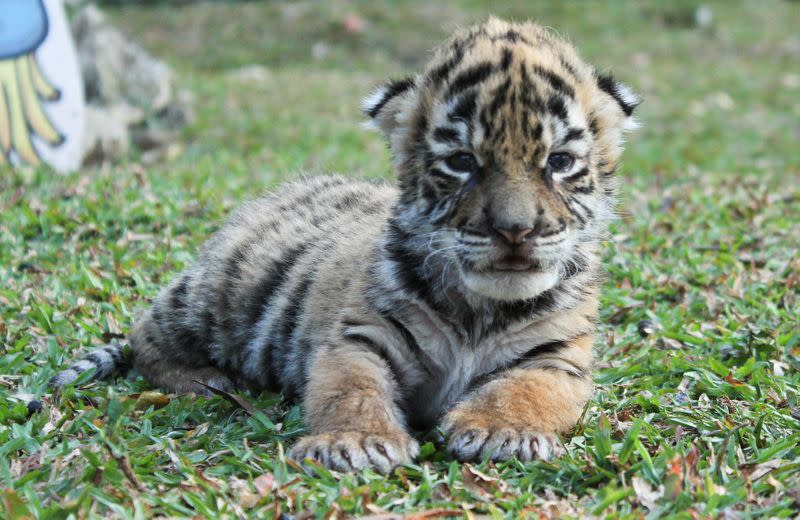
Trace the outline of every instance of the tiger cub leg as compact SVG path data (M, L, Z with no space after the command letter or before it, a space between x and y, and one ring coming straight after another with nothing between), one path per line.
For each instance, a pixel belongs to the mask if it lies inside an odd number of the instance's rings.
M290 452L290 457L296 460L312 459L330 468L340 471L350 471L371 467L385 474L400 464L411 462L418 453L418 444L405 429L403 415L395 403L398 392L389 370L382 358L358 343L347 343L331 347L322 347L312 359L304 400L305 423L309 431L308 435L300 439Z
M131 329L129 337L133 355L133 368L154 386L168 392L181 393L193 392L202 395L210 395L210 391L202 383L221 390L229 391L234 389L234 383L218 369L212 366L205 352L200 338L192 331L166 316L160 306L162 302L156 301L151 309L144 312Z
M593 385L590 372L592 336L584 336L565 344L558 353L533 358L526 368L510 369L476 390L447 413L442 423L442 429L448 436L448 450L459 460L478 460L489 457L495 460L505 460L515 457L523 461L538 459L548 460L563 453L558 434L571 430L580 417L585 404L591 396Z

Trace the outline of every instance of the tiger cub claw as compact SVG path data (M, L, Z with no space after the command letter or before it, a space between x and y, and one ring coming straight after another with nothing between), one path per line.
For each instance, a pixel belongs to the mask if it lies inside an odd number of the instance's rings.
M510 428L492 428L467 424L447 424L445 428L448 437L447 448L451 455L463 462L468 461L479 461L486 458L496 461L502 461L516 458L523 462L538 460L549 461L566 453L556 433L546 433L529 430L520 431Z
M301 463L307 460L312 460L326 467L337 471L348 472L371 468L383 474L388 474L397 466L412 462L419 452L419 443L404 432L377 434L362 432L339 432L341 433L311 435L301 438L290 451L289 457Z

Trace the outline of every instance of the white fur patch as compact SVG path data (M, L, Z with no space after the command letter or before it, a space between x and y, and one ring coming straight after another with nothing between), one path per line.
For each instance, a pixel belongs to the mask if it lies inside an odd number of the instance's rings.
M387 94L389 90L387 86L380 86L362 100L361 107L364 113L370 113L383 101Z
M534 272L480 273L466 272L462 270L461 274L463 282L467 289L482 296L496 300L505 301L517 301L531 299L552 288L558 283L559 277L557 271Z
M616 83L615 87L615 91L617 95L624 104L631 107L635 107L641 103L640 97L631 89L627 85L620 83Z

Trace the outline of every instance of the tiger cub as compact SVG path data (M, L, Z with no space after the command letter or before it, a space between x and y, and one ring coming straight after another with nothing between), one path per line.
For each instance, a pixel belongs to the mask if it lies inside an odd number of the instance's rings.
M511 23L494 19L456 33L437 50L423 73L383 85L364 101L364 112L389 141L397 185L330 177L310 178L287 184L275 193L245 204L202 248L196 261L165 288L129 331L134 368L152 384L172 392L205 392L206 387L277 391L303 402L307 432L290 450L294 460L312 459L341 472L371 467L383 472L413 460L419 448L411 432L438 426L447 437L447 447L456 459L549 459L561 451L558 435L574 426L592 392L592 347L598 312L599 246L614 203L614 173L620 158L623 133L633 126L632 112L640 101L630 89L591 68L555 33L532 23ZM56 385L66 384L89 367L97 378L109 375L122 360L118 346L98 349L53 379Z

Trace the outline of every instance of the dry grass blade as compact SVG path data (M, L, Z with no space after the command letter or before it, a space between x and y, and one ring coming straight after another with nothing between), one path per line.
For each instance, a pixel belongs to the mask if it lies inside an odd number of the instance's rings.
M252 404L240 396L214 387L198 380L193 380L194 382L199 384L208 389L212 393L221 397L235 406L241 409L251 416L257 413L258 411Z

